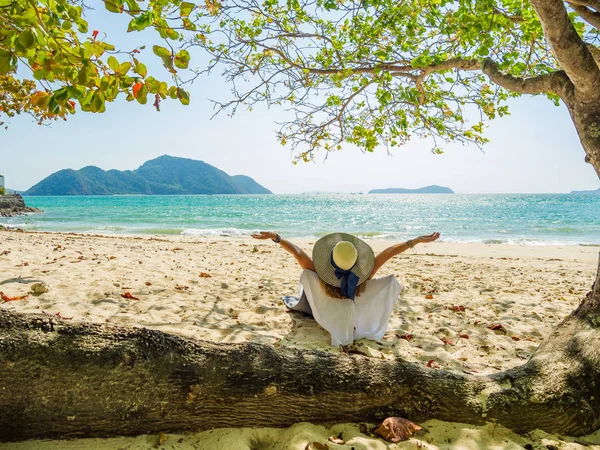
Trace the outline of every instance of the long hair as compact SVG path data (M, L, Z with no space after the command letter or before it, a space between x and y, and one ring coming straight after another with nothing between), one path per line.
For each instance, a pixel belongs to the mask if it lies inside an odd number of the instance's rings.
M324 281L319 277L319 282L322 289L327 296L334 298L343 299L348 298L341 294L341 288L330 285ZM361 293L365 291L366 283L362 283L361 285L357 286L355 293L356 297L360 296Z

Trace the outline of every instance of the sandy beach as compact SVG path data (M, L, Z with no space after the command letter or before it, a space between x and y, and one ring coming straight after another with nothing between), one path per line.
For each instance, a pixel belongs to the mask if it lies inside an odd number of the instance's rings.
M0 289L7 297L25 296L35 283L45 283L49 292L1 304L2 309L51 314L70 320L144 326L187 337L224 343L251 341L272 345L340 352L329 345L329 336L314 320L299 313L287 312L280 299L282 295L295 295L301 270L293 258L275 243L247 238L224 238L104 236L0 231ZM524 363L547 334L578 305L590 288L597 266L598 246L516 246L493 244L453 244L444 242L422 245L393 259L380 271L380 275L394 274L405 288L398 299L385 336L380 342L362 340L356 343L362 353L375 358L400 358L442 369L477 374L489 374ZM334 430L303 423L287 429L232 429L169 437L160 448L210 448L247 449L256 435L269 444L263 448L303 449L312 441L325 442L330 435L341 432L355 449L404 448L526 448L545 448L550 444L562 449L590 448L600 443L600 434L574 439L547 435L541 431L522 437L494 425L480 427L432 421L425 424L430 433L400 444L391 444L360 434L356 424L339 424ZM85 448L148 448L156 443L156 436L86 441ZM83 442L50 441L0 445L0 449L83 448ZM374 240L369 241L376 253L392 243ZM294 241L309 253L314 241ZM329 443L330 448L351 448Z

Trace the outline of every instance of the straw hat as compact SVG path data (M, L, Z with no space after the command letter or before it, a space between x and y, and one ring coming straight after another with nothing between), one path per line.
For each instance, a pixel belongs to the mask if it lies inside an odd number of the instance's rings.
M344 270L351 268L351 271L359 277L358 286L368 280L374 268L374 253L371 247L365 242L355 236L344 233L332 233L321 238L314 244L313 251L313 261L317 274L323 281L332 286L337 287L341 287L341 279L336 278L334 266L331 263L332 257L337 266Z

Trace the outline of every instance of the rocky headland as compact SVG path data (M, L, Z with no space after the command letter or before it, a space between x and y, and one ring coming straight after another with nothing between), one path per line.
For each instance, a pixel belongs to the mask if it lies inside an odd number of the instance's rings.
M0 217L9 217L26 214L27 213L33 213L42 212L40 209L34 208L26 206L22 196L18 194L8 195L0 196Z

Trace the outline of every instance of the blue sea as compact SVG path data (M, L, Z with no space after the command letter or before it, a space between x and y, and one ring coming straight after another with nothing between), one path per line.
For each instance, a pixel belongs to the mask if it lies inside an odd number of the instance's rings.
M0 224L36 231L63 231L84 233L207 236L242 236L258 230L273 230L287 237L318 237L334 231L348 232L364 237L402 240L437 231L442 233L442 241L523 244L600 245L600 195L540 194L492 194L418 195L300 194L296 195L199 195L173 196L84 196L24 197L28 205L42 209L45 213L9 218L0 218Z

